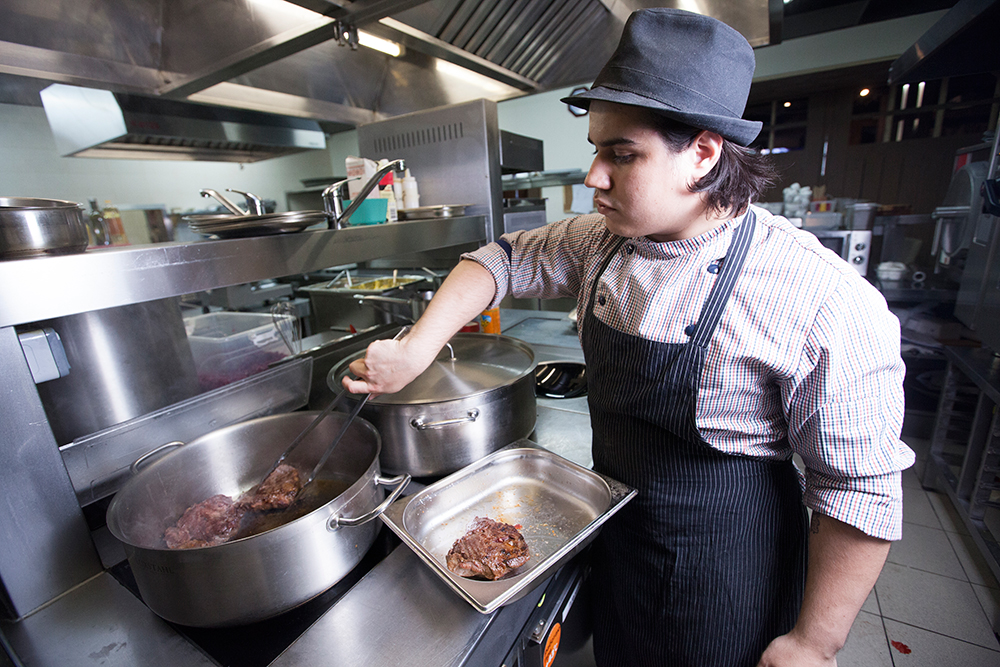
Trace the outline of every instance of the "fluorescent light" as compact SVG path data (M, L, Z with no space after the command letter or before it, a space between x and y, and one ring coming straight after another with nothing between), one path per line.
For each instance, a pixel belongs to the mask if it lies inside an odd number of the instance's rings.
M460 66L444 60L438 59L435 65L436 70L446 75L460 80L466 83L474 85L494 92L498 94L507 94L511 91L510 87L485 76Z
M402 46L394 42L377 37L364 31L358 30L358 36L359 44L368 48L382 52L394 57L400 56L402 52Z

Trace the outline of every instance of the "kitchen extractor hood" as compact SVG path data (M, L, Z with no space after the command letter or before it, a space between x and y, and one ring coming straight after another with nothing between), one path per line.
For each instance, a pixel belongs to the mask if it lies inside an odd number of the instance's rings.
M317 121L281 116L240 109L217 107L163 99L158 99L54 83L39 93L60 155L73 157L217 161L248 163L326 146L325 136Z

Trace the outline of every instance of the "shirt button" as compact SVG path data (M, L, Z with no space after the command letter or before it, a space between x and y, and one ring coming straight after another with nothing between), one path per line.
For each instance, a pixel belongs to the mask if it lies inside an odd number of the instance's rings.
M686 335L691 336L695 331L695 324L689 324L689 325L685 327L684 332Z
M630 245L626 245L625 247L627 254L632 255L635 249L634 246Z
M707 268L707 271L712 274L717 274L720 270L720 268L718 264L712 263L714 264L710 264Z
M606 302L606 298L603 294L598 296L598 303L602 306L604 306Z

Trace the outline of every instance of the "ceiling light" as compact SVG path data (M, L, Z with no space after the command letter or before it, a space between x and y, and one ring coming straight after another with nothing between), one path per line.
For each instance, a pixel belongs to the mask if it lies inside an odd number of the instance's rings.
M859 94L861 97L865 97L869 95L871 91L867 88L863 88L860 92Z
M364 31L358 30L358 43L363 46L382 52L394 57L400 56L402 52L402 46L394 42L377 37Z
M783 105L785 108L789 108L791 106L791 102L784 102Z
M447 61L438 59L435 64L436 70L444 74L460 80L466 83L474 85L497 94L509 94L512 88L490 78L460 66Z

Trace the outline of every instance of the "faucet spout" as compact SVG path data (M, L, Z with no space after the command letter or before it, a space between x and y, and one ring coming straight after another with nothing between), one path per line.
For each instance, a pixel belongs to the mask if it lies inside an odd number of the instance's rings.
M358 195L353 200L348 208L341 213L343 205L339 188L345 181L338 182L326 189L323 193L325 208L328 215L333 214L333 226L338 229L348 226L348 222L350 217L382 179L391 171L404 171L406 162L402 159L397 159L389 162L377 171L361 188Z

